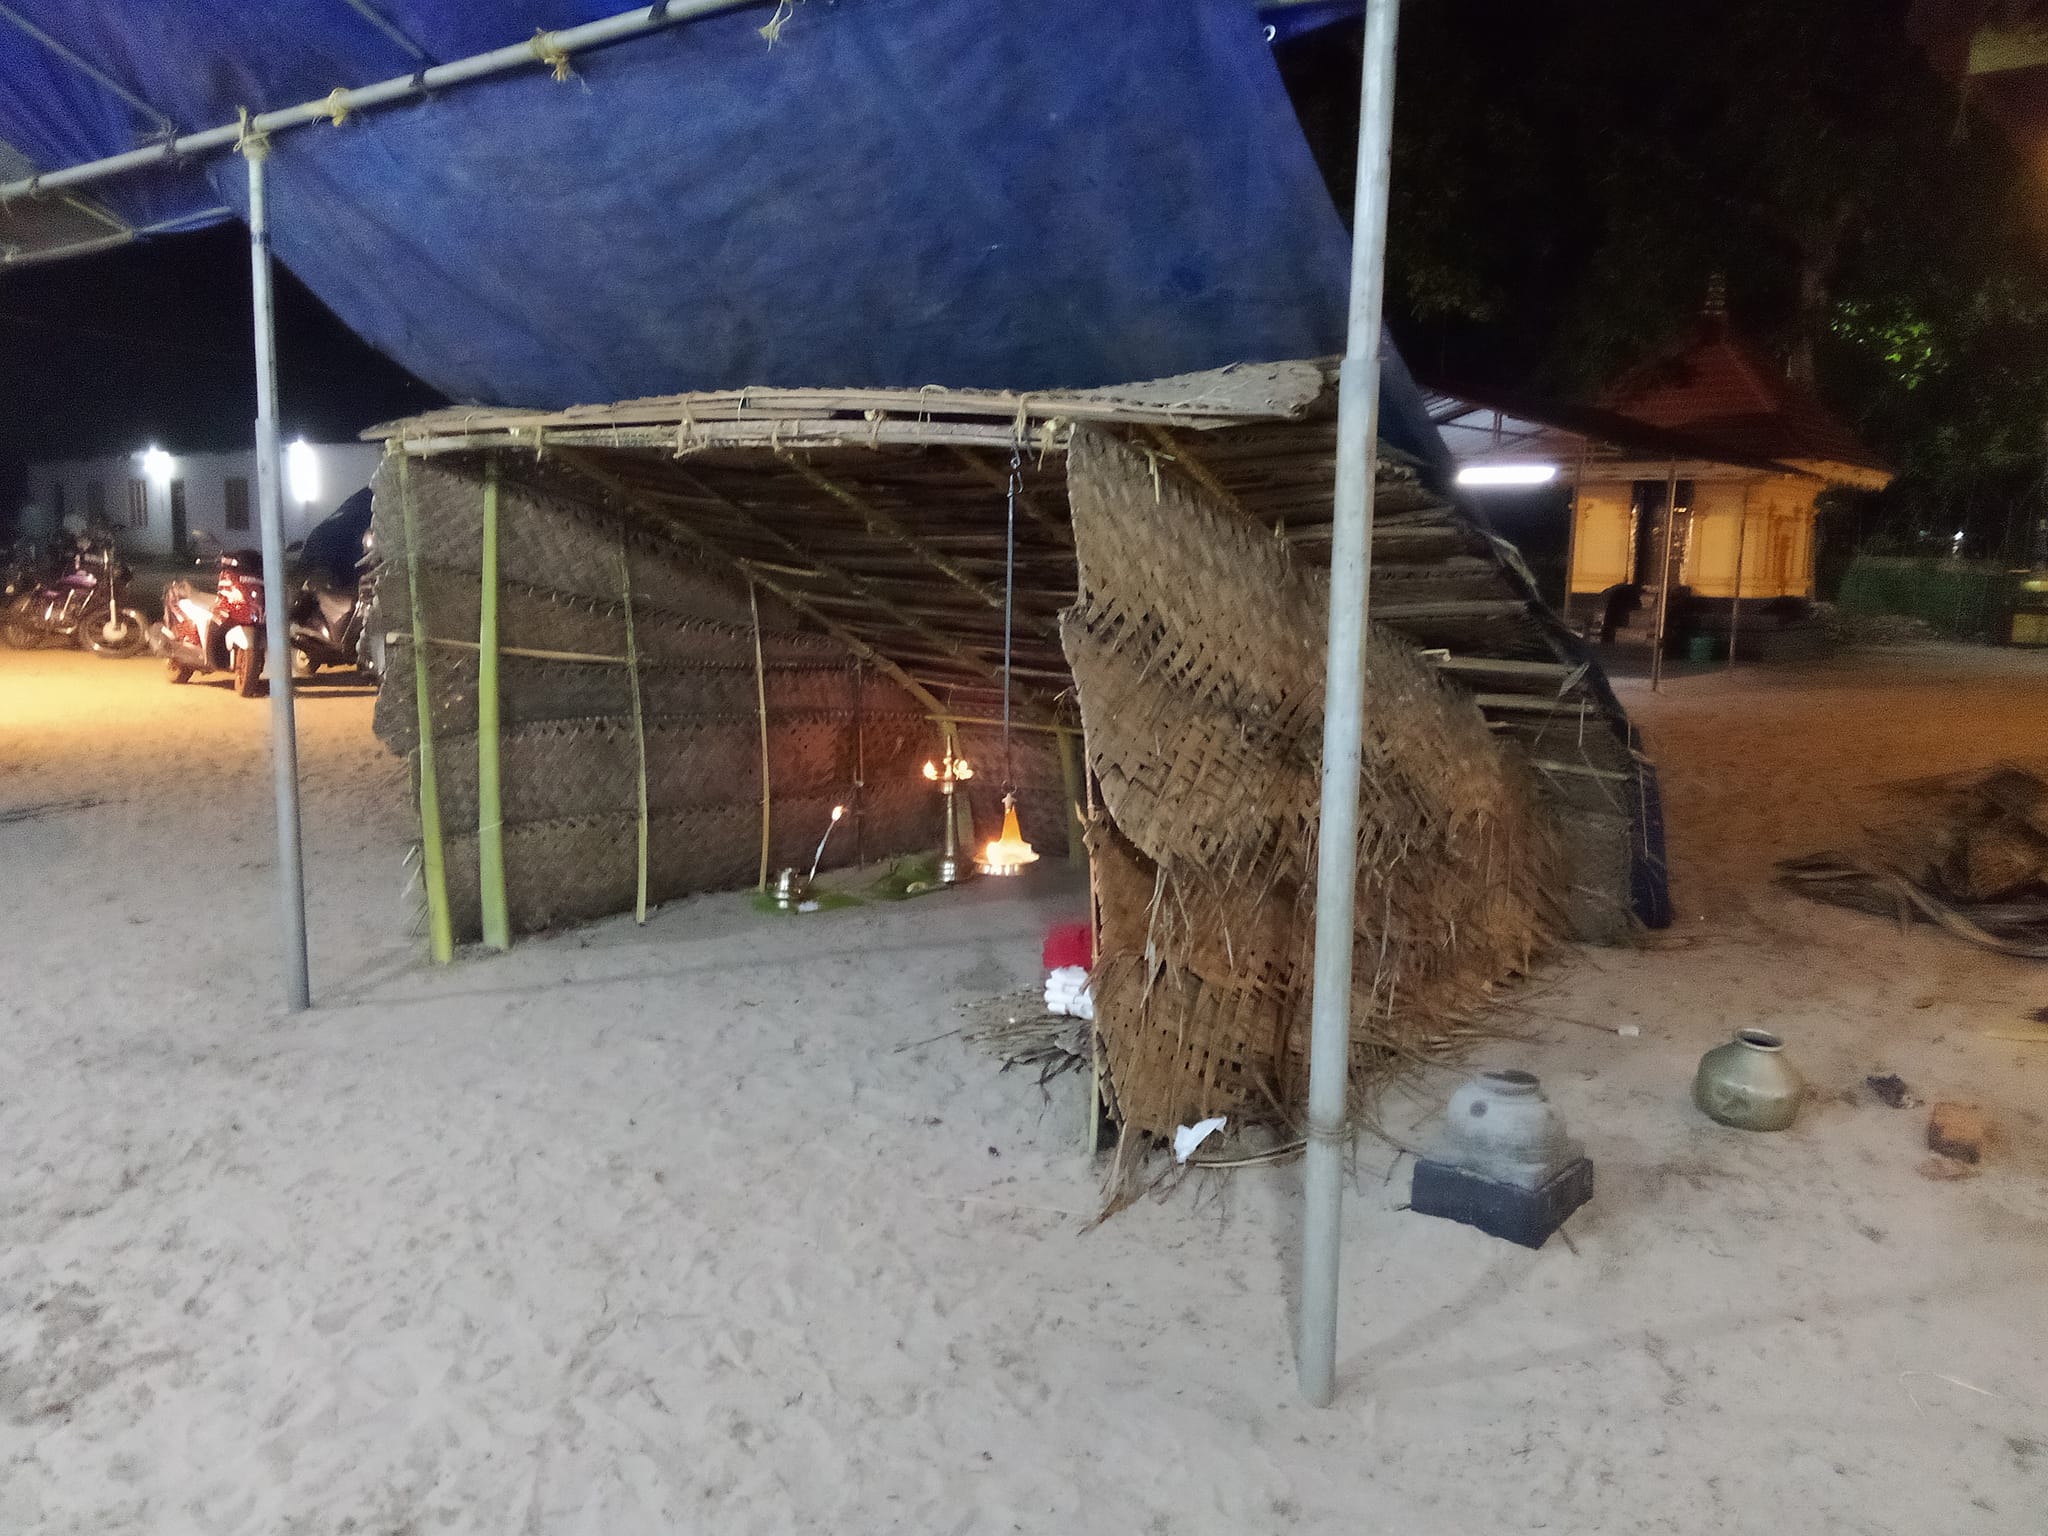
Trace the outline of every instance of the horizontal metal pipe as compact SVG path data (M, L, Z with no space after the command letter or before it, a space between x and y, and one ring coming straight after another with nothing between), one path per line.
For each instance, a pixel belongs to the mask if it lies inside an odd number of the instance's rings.
M246 135L268 135L320 121L332 121L337 112L361 112L621 40L678 23L754 4L760 0L673 0L665 7L643 7L423 70L252 117L155 144L0 185L0 206L25 196L95 182L138 169L161 166L236 145Z
M232 209L219 207L198 214L150 225L117 229L105 235L52 247L0 247L0 268L24 267L93 253L118 247L146 237L183 231L198 223L233 217Z

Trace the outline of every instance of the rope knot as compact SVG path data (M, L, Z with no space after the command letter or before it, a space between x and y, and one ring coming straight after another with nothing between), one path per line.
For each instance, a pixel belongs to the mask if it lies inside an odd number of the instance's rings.
M758 29L758 33L771 49L781 40L782 34L794 14L793 0L777 0L776 7L767 24Z
M569 51L561 45L556 34L537 28L528 46L537 61L550 67L554 79L559 82L566 82L572 77L571 58Z
M254 120L246 107L237 107L238 132L234 147L236 152L248 157L259 157L267 153L269 145L269 134L254 127Z
M348 90L338 86L332 90L325 99L327 113L335 127L341 127L351 114Z

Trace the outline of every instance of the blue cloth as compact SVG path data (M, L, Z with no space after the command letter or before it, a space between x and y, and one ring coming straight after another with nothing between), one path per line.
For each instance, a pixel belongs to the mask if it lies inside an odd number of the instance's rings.
M1349 244L1285 97L1254 0L1003 0L800 0L772 47L761 34L767 6L701 19L578 57L563 83L539 66L409 104L278 135L269 158L274 251L365 339L454 399L542 407L741 384L1040 388L1118 383L1249 360L1326 355L1342 347ZM421 61L342 0L125 0L12 0L21 12L188 131L417 69ZM0 24L0 134L46 169L134 146L152 123L13 28ZM379 0L380 14L438 62L612 13L619 0ZM246 205L244 166L231 155L104 184L98 194L139 223ZM1433 463L1442 452L1399 359L1389 359L1384 435Z

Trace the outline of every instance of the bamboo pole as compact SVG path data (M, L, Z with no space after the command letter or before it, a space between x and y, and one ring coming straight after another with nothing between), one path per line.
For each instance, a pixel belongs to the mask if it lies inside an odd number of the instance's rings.
M750 584L757 582L797 611L812 619L860 658L872 662L931 712L945 708L939 698L908 672L795 591L770 576L761 574L752 563L691 524L657 515L656 526L672 536L672 542L680 542L738 571ZM618 480L565 453L558 460L627 506L640 506L641 498Z
M1044 509L1033 494L1020 488L1017 495L1018 506L1031 519L1068 547L1072 547L1073 537L1070 518L1055 516ZM979 477L998 488L1006 488L1008 484L1008 471L990 463L975 448L955 446L951 451L958 461Z
M972 805L964 788L946 797L947 804L958 846L962 851L962 857L971 861L978 846L976 839ZM942 742L946 751L956 758L960 756L956 723L950 719L941 719Z
M770 774L768 713L765 689L765 665L757 594L754 579L748 576L749 603L753 621L753 638L755 655L759 727L761 793L761 837L757 888L767 890L771 848L771 828L772 806Z
M1057 727L1056 737L1062 775L1066 814L1067 863L1076 867L1085 864L1087 859L1080 805L1082 794L1079 759L1073 732L1065 727Z
M913 553L921 561L994 610L1002 610L1006 604L1003 592L981 581L952 558L935 549L890 514L852 490L837 483L796 454L780 451L777 456L803 479L861 517L869 531L881 534ZM1031 628L1058 642L1057 627L1034 621Z
M646 742L628 547L622 533L619 548L619 557L624 614L627 674L629 682L637 771L637 858L635 922L642 925L646 922L649 867L649 801Z
M416 519L409 477L409 459L401 453L397 460L402 521L406 545L405 560L411 611L418 732L418 764L422 851L422 876L427 905L430 954L435 963L449 963L453 954L452 929L445 875L445 854L439 804L431 711L427 635L421 594Z
M498 540L499 476L497 454L486 455L483 493L478 662L478 827L478 872L482 938L487 947L502 951L510 948L509 916L503 846L498 620Z
M717 504L743 526L814 567L813 571L790 574L822 576L906 629L998 683L1004 674L995 665L888 597L862 577L831 562L787 536L773 526L693 476L677 471L676 478L691 486L696 493Z

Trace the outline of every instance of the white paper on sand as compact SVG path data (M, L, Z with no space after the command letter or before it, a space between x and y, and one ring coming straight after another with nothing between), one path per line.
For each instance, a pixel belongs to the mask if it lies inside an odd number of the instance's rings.
M1185 1163L1207 1138L1224 1127L1227 1117L1219 1116L1202 1120L1193 1125L1183 1125L1176 1130L1174 1141L1174 1151L1176 1163Z

